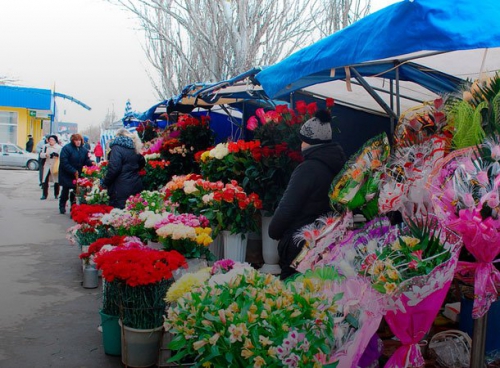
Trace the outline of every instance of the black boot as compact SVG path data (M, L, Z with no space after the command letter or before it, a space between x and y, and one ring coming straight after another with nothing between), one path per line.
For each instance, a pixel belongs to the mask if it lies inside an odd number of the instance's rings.
M55 199L58 199L59 195L59 190L60 188L58 183L55 183L54 186L54 195Z
M46 181L42 183L42 197L39 199L43 200L47 199L48 193L48 181Z

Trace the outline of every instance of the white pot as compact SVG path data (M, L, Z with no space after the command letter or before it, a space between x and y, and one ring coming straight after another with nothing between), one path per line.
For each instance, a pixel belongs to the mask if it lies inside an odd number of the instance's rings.
M224 248L224 259L230 259L236 262L245 262L246 257L247 239L247 234L232 234L226 230L222 232Z
M262 224L261 228L262 234L262 255L265 263L260 270L261 272L270 274L277 275L281 273L281 269L279 265L278 245L278 241L274 240L269 237L268 232L269 225L272 219L272 216L262 216Z
M158 359L161 342L163 335L163 326L153 329L136 329L125 326L122 325L122 321L120 319L119 323L121 327L122 337L121 343L122 361L123 364L128 367L150 367L157 363Z
M215 262L224 258L224 251L222 235L221 234L217 235L217 236L209 246L209 249L211 253L215 256Z

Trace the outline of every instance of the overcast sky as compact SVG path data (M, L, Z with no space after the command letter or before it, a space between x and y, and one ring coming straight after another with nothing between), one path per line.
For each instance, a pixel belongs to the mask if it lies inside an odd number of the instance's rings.
M54 89L58 92L72 96L90 106L92 110L88 111L75 104L59 98L57 100L59 121L78 122L81 128L98 124L103 121L108 111L114 110L118 117L123 117L126 102L129 98L135 111L143 111L158 102L152 87L146 70L150 68L141 47L142 36L137 23L130 14L103 0L0 0L2 15L0 23L0 43L2 47L0 62L0 76L6 76L17 80L16 85L47 89ZM375 11L398 0L372 0L372 9Z

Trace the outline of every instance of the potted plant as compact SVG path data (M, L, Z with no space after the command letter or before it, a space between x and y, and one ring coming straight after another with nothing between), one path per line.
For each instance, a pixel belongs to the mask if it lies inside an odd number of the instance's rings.
M191 214L181 214L165 213L160 221L156 222L154 226L160 242L162 243L165 250L176 250L188 259L202 258L208 260L213 260L213 256L208 247L212 243L210 223L206 217L202 215L198 216Z
M110 283L116 282L120 292L120 320L122 328L122 361L125 365L136 366L151 366L158 360L158 353L162 335L162 323L165 304L164 297L169 286L174 271L186 264L185 258L179 253L175 251L170 252L155 250L139 245L134 245L118 247L110 251L99 253L95 258L96 266L103 271L103 278Z

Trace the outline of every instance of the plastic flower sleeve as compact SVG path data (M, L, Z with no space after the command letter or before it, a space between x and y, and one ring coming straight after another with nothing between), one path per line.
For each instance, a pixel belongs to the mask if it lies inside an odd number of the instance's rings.
M345 342L344 345L333 354L332 361L338 361L337 368L351 368L358 367L358 362L364 354L370 341L375 334L380 324L385 308L383 299L380 294L373 290L367 280L359 277L351 277L333 285L332 292L339 292L343 294L342 298L338 303L344 307L344 313L355 311L358 316L359 328L349 341Z
M389 309L386 314L385 318L392 331L400 340L402 344L395 352L386 364L386 368L422 367L425 363L418 343L422 340L429 330L441 307L452 281L457 264L461 241L455 237L451 246L453 250L450 259L436 268L427 275L414 277L403 282L395 293L388 297Z
M345 165L343 169L333 180L329 196L332 207L337 207L353 209L362 208L378 194L378 185L372 185L370 178L374 177L374 173L379 172L385 164L389 156L390 150L389 142L386 134L384 133L371 139L365 143L357 153L352 156ZM368 211L368 215L374 211Z
M475 258L478 262L470 262L460 261L458 264L457 273L465 278L474 280L474 301L472 313L472 318L479 318L485 315L488 311L492 303L496 301L498 296L497 285L500 285L500 271L494 266L493 262L500 253L500 237L498 221L489 218L483 221L481 218L479 209L473 210L461 210L456 221L450 222L448 226L462 235L463 241L466 248Z
M297 276L290 283L300 282L306 284L311 283L319 286L317 289L321 295L326 296L331 302L336 304L339 311L338 322L347 323L351 325L350 331L336 332L337 337L342 336L328 360L328 363L337 363L336 368L353 368L358 367L358 362L364 354L368 345L378 328L385 309L383 297L372 288L367 280L358 276L346 278L340 276L334 267L319 267L314 270L309 270L302 275Z
M459 262L457 270L458 275L468 281L474 280L474 292L475 296L472 317L477 318L484 316L498 296L497 286L500 282L500 273L492 264L500 253L500 220L495 208L498 197L498 162L492 163L479 155L484 147L493 143L486 141L482 147L476 148L471 147L454 152L447 157L440 167L434 171L429 184L433 194L432 198L436 213L442 220L446 222L448 227L461 235L466 249L473 255L477 262Z
M382 181L378 205L381 213L386 213L390 211L400 211L405 219L424 219L429 213L433 213L432 205L429 191L425 187L429 176L436 163L443 158L445 148L441 145L442 141L432 138L422 143L403 147L398 147L389 160L384 177Z
M301 229L294 238L298 241L305 240L305 244L302 250L292 263L292 267L296 268L296 270L302 273L315 268L315 264L323 258L325 253L329 253L329 248L334 246L343 239L349 227L352 223L352 212L347 212L343 215L335 214L320 218L316 222Z

